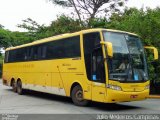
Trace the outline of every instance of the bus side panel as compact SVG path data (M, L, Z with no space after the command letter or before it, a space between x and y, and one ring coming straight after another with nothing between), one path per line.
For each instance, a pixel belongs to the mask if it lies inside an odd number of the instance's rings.
M91 99L91 91L89 82L86 78L85 70L84 68L84 64L82 60L80 59L76 60L72 59L70 59L62 61L60 66L59 67L60 74L62 82L64 86L65 92L66 90L66 95L69 96L70 96L71 88L74 83L79 83L81 86L84 92L84 95L85 99Z
M83 64L84 64L82 60L80 59L61 59L57 60L36 61L17 63L12 63L6 64L4 65L4 74L3 72L4 79L6 79L9 83L12 77L16 80L19 78L22 82L22 87L26 89L29 89L44 92L61 95L66 96L70 96L71 86L76 82L80 84L84 92L84 95L85 99L91 99L91 89L90 87L91 85L89 80L88 82L85 71ZM7 71L5 71L5 70L9 70Z

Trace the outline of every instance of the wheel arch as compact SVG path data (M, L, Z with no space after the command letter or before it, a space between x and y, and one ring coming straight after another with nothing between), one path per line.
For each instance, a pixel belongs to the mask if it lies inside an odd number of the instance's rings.
M16 82L18 83L18 81L21 81L22 82L20 78L18 78Z
M83 90L82 86L79 82L76 82L72 83L72 84L70 88L70 95L71 97L71 93L74 87L79 85L82 89Z
M14 81L15 83L15 79L13 78L12 78L11 77L10 85L11 87Z

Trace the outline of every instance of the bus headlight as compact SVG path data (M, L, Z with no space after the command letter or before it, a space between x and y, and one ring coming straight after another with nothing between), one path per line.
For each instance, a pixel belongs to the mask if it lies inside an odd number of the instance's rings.
M122 88L120 86L108 84L106 87L114 90L122 91Z
M145 89L149 89L150 87L150 85L146 85L145 88Z

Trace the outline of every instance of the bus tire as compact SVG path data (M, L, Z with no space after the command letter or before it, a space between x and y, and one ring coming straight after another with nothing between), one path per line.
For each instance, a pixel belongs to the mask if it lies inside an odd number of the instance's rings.
M80 85L78 85L74 87L71 92L71 97L74 104L78 106L86 106L88 104L88 100L83 99L83 91Z
M15 80L12 80L11 86L13 91L13 92L17 92L17 88Z
M20 95L22 95L24 90L23 90L22 86L22 82L19 80L17 83L17 93Z

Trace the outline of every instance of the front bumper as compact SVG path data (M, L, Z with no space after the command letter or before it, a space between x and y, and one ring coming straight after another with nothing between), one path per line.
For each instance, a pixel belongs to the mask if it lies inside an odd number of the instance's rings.
M130 92L118 91L110 89L107 89L107 95L105 97L105 101L103 102L109 103L113 103L124 102L137 101L146 99L149 95L149 89L143 90L145 91L135 92Z

